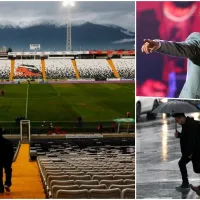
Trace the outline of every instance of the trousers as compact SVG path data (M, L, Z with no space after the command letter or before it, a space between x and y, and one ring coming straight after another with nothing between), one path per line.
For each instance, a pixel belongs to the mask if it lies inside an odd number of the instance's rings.
M184 184L188 184L189 183L188 179L188 175L186 165L191 161L192 161L193 167L194 172L196 173L200 173L200 161L197 161L199 160L192 158L194 159L191 159L185 156L182 156L178 163L180 170L182 178L182 180Z
M11 164L9 163L5 164L1 164L0 167L0 190L3 190L4 189L3 178L3 169L4 169L6 176L5 185L9 186L9 188L12 184L11 180L12 178L12 162Z

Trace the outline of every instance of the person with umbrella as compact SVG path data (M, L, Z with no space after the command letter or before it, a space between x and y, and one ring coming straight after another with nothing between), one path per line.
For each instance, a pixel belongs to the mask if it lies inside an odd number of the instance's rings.
M198 142L197 138L200 131L200 128L198 124L193 118L187 117L186 117L184 113L176 113L172 115L175 119L176 123L180 124L182 127L182 131L180 132L179 133L176 129L175 134L174 134L176 138L180 138L180 144L182 156L178 163L180 170L182 178L182 184L178 187L176 187L176 190L181 192L188 191L190 188L188 177L188 175L186 165L191 161L192 161L193 167L195 173L199 173L200 172L200 168L198 166L198 161L200 164L200 152L198 146Z
M189 183L186 165L191 161L192 161L193 167L195 173L200 173L200 146L198 138L198 134L200 134L200 127L197 121L196 122L193 118L187 117L186 117L184 113L199 112L199 110L191 104L184 101L178 101L172 100L157 107L153 112L154 113L170 113L175 119L175 130L176 130L174 134L176 138L180 138L180 144L182 156L178 163L180 170L182 178L182 183L180 186L176 187L176 190L180 192L186 192L190 190L190 185L193 190L194 188ZM176 123L180 124L182 127L182 131L178 133Z

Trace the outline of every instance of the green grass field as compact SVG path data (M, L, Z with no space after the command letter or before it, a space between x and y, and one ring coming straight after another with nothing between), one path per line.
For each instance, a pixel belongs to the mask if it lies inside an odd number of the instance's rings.
M131 115L134 116L134 107L135 103L134 84L29 84L31 85L23 84L19 85L2 85L1 87L5 89L5 97L0 96L0 122L8 122L15 121L15 117L20 116L27 116L27 119L34 121L76 121L77 117L81 116L85 122L88 121L112 121L112 119L120 117L125 117L127 111L131 112Z

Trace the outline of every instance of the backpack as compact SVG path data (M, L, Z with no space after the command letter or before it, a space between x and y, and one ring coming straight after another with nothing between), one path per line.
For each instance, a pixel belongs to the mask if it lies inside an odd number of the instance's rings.
M193 166L193 168L194 172L200 174L200 160L198 159L194 159L192 160ZM198 139L197 144L198 145L200 146L200 121L194 120L198 125L199 127L199 134L197 136L197 141Z
M194 120L198 125L199 127L199 135L197 136L200 140L200 121Z

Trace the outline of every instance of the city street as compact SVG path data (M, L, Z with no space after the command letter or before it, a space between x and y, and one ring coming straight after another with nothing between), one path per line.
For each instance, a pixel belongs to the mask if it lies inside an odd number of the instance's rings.
M191 190L187 193L181 193L176 191L175 187L180 185L182 183L181 176L178 165L178 162L181 156L180 148L179 139L174 137L175 127L175 123L174 118L170 117L167 119L165 115L159 114L156 120L146 121L146 115L142 116L141 121L137 125L137 147L136 145L137 151L136 159L137 165L137 181L137 198L163 198L184 199L188 198L193 199L199 199L195 192ZM190 184L196 185L200 185L200 175L193 172L192 164L190 162L187 166ZM195 118L195 120L199 120L196 113L191 116ZM178 126L178 130L180 131L182 127Z

